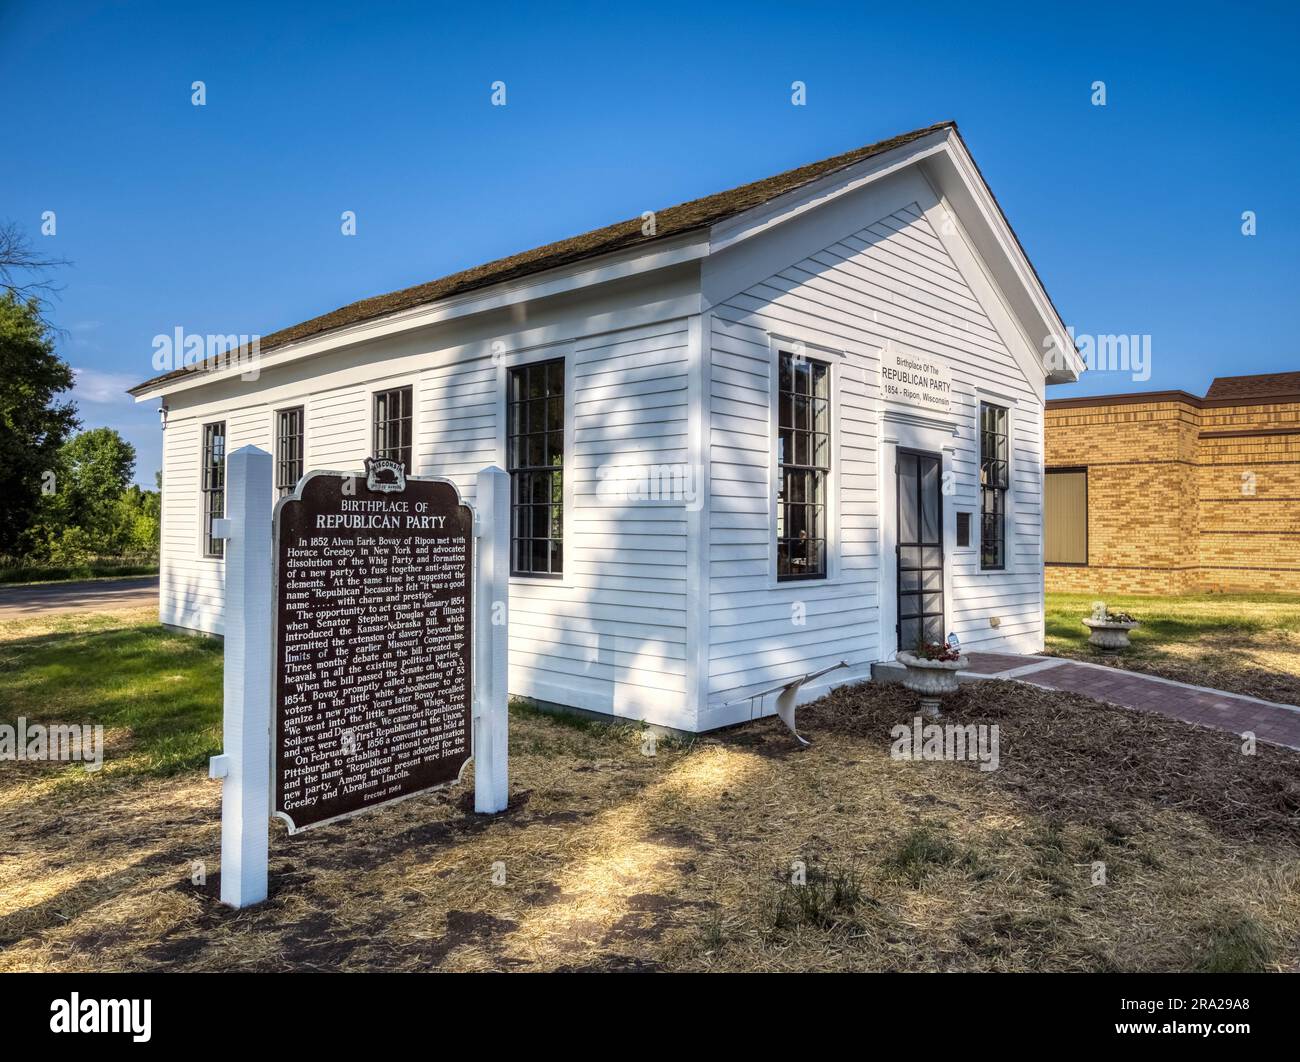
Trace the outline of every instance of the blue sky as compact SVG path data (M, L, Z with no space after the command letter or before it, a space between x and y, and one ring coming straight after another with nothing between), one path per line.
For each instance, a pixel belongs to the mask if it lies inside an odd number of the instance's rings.
M0 216L25 225L42 251L74 261L52 315L64 332L60 351L81 372L77 394L86 426L112 424L139 447L138 480L152 485L160 443L154 404L135 406L120 390L151 375L152 337L167 332L266 334L359 298L412 284L607 223L755 179L942 119L954 118L1064 318L1078 333L1150 335L1151 378L1099 372L1053 396L1172 387L1201 393L1215 375L1300 369L1291 323L1300 289L1300 223L1292 202L1300 180L1300 89L1294 76L1300 17L1286 5L1141 7L1103 5L710 4L610 5L266 4L32 3L0 0L0 94L9 128L0 168ZM40 237L41 214L56 211L57 236ZM342 211L356 211L358 235L340 235ZM491 107L490 85L506 82L508 106ZM807 83L807 106L790 105L793 80ZM206 83L207 106L190 104L195 79ZM1256 212L1257 235L1241 234L1245 210ZM1093 81L1106 83L1106 106L1092 105Z

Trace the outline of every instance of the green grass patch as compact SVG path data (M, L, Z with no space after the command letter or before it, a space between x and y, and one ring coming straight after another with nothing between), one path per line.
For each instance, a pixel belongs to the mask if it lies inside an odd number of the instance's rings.
M547 721L559 727L575 731L605 742L623 742L634 740L643 746L646 742L646 724L616 717L595 717L557 705L544 709L528 699L512 696L509 701L509 711L512 717ZM696 734L655 732L653 747L657 750L689 751L699 739Z
M902 874L914 885L918 885L933 868L953 864L960 857L957 848L951 841L929 826L922 826L912 829L885 861L885 867Z
M774 929L789 929L801 924L830 928L850 920L853 914L867 899L864 895L862 876L853 862L845 864L807 865L804 883L795 883L783 868L777 872L783 877L782 886L769 906L768 919Z
M1046 599L1046 650L1052 654L1150 673L1178 681L1293 705L1300 704L1300 594L1265 594L1109 595L1104 598L1110 610L1131 613L1141 625L1130 633L1131 647L1111 656L1087 644L1088 632L1080 620L1092 611L1093 595L1052 593Z
M1263 972L1273 955L1273 947L1265 930L1246 914L1228 911L1221 914L1213 921L1203 927L1207 937L1205 947L1195 967L1199 972L1224 973Z
M545 721L560 729L572 731L603 742L628 741L639 729L636 725L624 720L607 720L591 717L559 706L549 709L543 708L526 699L512 696L508 703L509 714L514 718Z
M100 776L146 775L163 776L202 766L221 746L222 690L222 644L219 640L170 632L155 622L133 624L111 616L74 617L55 623L49 632L0 640L0 720L13 725L21 715L31 723L103 724L108 748ZM65 770L85 775L80 764Z
M1076 654L1088 652L1088 630L1080 620L1091 614L1093 602L1104 599L1111 611L1130 612L1142 625L1129 635L1135 656L1155 650L1162 644L1216 634L1253 635L1281 631L1300 632L1300 596L1288 594L1194 594L1175 596L1137 595L1099 595L1068 593L1047 593L1046 598L1046 644L1048 649Z

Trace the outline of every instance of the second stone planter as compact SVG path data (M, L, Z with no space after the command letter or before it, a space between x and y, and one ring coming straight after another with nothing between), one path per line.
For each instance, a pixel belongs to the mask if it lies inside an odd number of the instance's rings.
M1135 621L1124 622L1112 620L1102 620L1089 617L1083 619L1082 623L1090 629L1089 643L1107 653L1115 653L1130 647L1129 632L1138 627L1139 623Z

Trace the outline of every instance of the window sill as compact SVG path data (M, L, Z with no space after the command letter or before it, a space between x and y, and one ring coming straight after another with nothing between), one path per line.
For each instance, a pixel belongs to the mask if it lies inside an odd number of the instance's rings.
M865 579L854 579L846 578L842 573L819 577L777 578L773 576L769 576L766 586L768 590L786 590L797 589L801 587L836 587L848 585L853 582L870 581Z
M570 590L574 587L571 579L562 575L546 575L542 576L524 575L509 575L507 582L507 587L516 589L523 593L529 590L551 590L555 591Z
M970 574L976 577L985 578L993 578L1001 576L1015 576L1024 574L1020 569L1012 567L997 569L984 569L978 568Z

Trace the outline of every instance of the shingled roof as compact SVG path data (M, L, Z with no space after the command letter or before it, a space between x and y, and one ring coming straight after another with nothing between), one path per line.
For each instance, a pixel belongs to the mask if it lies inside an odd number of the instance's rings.
M1271 397L1294 396L1300 393L1300 371L1214 378L1205 396L1207 400L1229 399L1244 400L1257 400Z
M1060 409L1110 405L1147 404L1178 402L1200 409L1208 406L1227 407L1235 405L1253 405L1300 401L1300 372L1247 375L1215 378L1203 398L1181 390L1149 391L1050 399L1046 403L1049 408Z
M866 159L907 144L943 129L956 129L956 122L947 121L903 134L729 190L655 211L655 236L643 236L640 216L398 291L364 299L260 338L258 350L263 353L337 329L569 264L628 247L707 228ZM135 396L169 380L193 375L195 368L175 370L150 379L129 390ZM224 356L204 365L212 368L229 362Z

